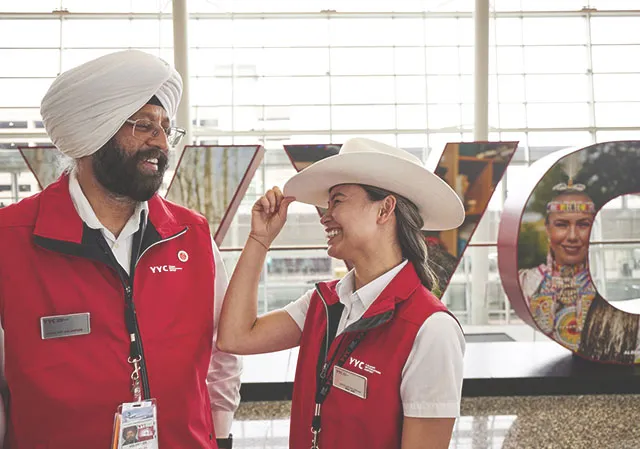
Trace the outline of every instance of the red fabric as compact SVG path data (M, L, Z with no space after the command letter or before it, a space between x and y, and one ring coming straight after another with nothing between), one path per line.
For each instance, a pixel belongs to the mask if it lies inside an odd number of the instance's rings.
M330 391L321 409L321 431L318 436L320 448L400 449L403 418L403 412L400 394L401 374L414 342L417 332L428 317L439 311L446 311L445 306L421 284L412 264L408 263L368 309L363 318L372 318L388 312L394 312L389 322L369 330L342 367L367 378L367 398L363 399L332 386ZM324 305L317 292L312 296L301 339L293 396L290 441L290 449L308 449L311 445L311 426L315 405L317 362L327 325ZM320 284L323 296L329 305L337 302L336 281ZM357 332L349 332L341 345L341 336L336 337L329 350L330 358L340 345L337 361ZM380 373L371 373L363 369L365 363Z
M63 177L42 192L0 212L0 310L5 336L6 377L10 394L8 437L11 449L107 447L111 440L114 413L120 403L132 401L128 336L124 322L124 288L115 270L101 262L44 248L34 241L38 236L81 246L83 225L71 201L67 176ZM134 300L147 363L151 395L158 400L159 447L216 448L209 398L205 382L212 350L214 281L214 262L208 225L205 218L155 196L149 203L149 220L163 239L188 229L182 236L150 247L140 260L134 275ZM45 340L40 335L40 317L90 312L91 334ZM153 272L150 267L172 265L182 270ZM178 251L188 252L188 262L178 260Z

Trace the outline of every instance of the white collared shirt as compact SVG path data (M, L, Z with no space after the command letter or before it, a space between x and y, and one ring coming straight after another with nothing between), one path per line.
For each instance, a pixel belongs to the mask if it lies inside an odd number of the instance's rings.
M372 281L355 291L355 272L352 270L339 281L336 286L336 290L338 294L339 300L345 307L338 326L336 335L340 335L347 327L360 319L369 307L382 292L391 281L401 270L406 265L407 259L398 265Z
M74 169L69 176L69 187L71 199L82 221L90 228L100 231L111 249L117 261L128 274L130 274L130 262L132 251L133 237L140 227L141 221L141 215L144 211L145 224L148 217L148 202L142 202L138 203L133 214L120 233L117 238L100 222L83 192L77 179L77 175Z
M207 385L211 403L214 425L217 438L226 438L230 431L234 413L240 403L240 378L242 370L242 362L240 357L218 351L216 345L217 329L223 301L228 282L228 278L222 257L212 237L212 245L216 270L214 293L214 327L213 350L207 377ZM83 192L77 179L77 175L74 170L69 176L69 188L72 201L80 217L90 228L100 230L111 249L119 264L129 273L133 241L133 237L140 225L140 217L142 211L146 220L148 213L148 203L144 202L137 205L135 211L117 238L100 222Z
M460 327L453 317L444 312L436 312L425 321L417 334L411 351L403 368L400 393L403 406L404 416L420 418L442 418L459 416L463 375L463 359L465 348L465 339ZM352 269L335 287L340 301L345 306L338 326L337 335L343 332L346 327L360 319L375 300L409 261L405 261L354 292L355 273ZM302 297L284 307L302 331L311 298L315 290L311 288Z

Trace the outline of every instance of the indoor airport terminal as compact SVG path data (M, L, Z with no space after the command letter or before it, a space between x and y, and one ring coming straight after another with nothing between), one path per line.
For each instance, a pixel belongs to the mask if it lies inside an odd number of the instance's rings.
M640 448L640 2L625 0L0 0L0 449L631 449Z

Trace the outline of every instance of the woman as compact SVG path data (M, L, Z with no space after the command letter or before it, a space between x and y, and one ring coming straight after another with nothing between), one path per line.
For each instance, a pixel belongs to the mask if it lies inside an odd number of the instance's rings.
M290 179L285 186L286 198L278 188L269 191L253 206L251 232L229 285L222 312L217 343L222 351L241 354L265 353L300 346L293 395L290 440L291 448L439 449L447 448L459 409L462 379L462 361L465 343L459 324L430 290L434 279L427 266L426 248L421 229L442 230L458 227L464 219L464 209L456 194L438 177L424 168L419 159L405 151L367 139L355 138L346 142L338 154L315 163ZM294 199L327 209L321 220L328 238L328 255L349 262L355 267L341 281L323 282L283 309L257 318L257 295L259 278L267 250L285 223L288 206Z
M541 331L571 350L577 350L580 343L580 336L585 323L588 310L596 294L596 290L589 273L588 261L589 239L596 212L594 204L590 197L585 193L583 184L573 185L570 179L569 184L559 184L553 188L559 192L547 205L547 213L545 219L545 227L549 244L547 263L520 272L520 284L534 319Z

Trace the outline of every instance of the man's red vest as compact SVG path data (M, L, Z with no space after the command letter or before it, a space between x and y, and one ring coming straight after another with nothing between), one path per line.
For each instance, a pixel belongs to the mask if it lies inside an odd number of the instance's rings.
M130 343L124 319L125 283L115 266L109 264L109 252L97 243L99 231L91 230L81 221L70 198L68 177L64 176L42 192L0 211L0 313L5 336L5 370L9 393L8 440L11 449L63 448L72 449L108 447L111 440L114 413L121 402L132 402L131 381L132 366L128 362ZM168 202L156 195L149 202L149 218L133 278L133 296L148 374L151 397L158 399L159 445L164 448L216 448L209 397L205 383L212 350L214 281L214 262L208 224L204 218L186 209ZM90 314L90 334L48 339L41 338L40 318L86 312Z
M403 412L400 391L403 368L412 348L417 333L426 319L435 312L446 311L446 307L421 284L412 264L408 262L368 309L360 320L348 327L344 333L335 338L329 348L328 355L329 360L338 352L329 372L333 374L333 366L341 357L349 343L359 332L366 331L360 342L342 366L353 373L366 377L366 400L333 386L321 407L321 430L319 434L319 445L321 449L341 448L392 449L401 447ZM317 284L317 291L312 296L301 339L293 395L290 438L290 449L307 449L311 446L312 436L311 429L315 406L316 382L319 367L318 360L327 330L327 312L339 301L336 291L337 281Z

